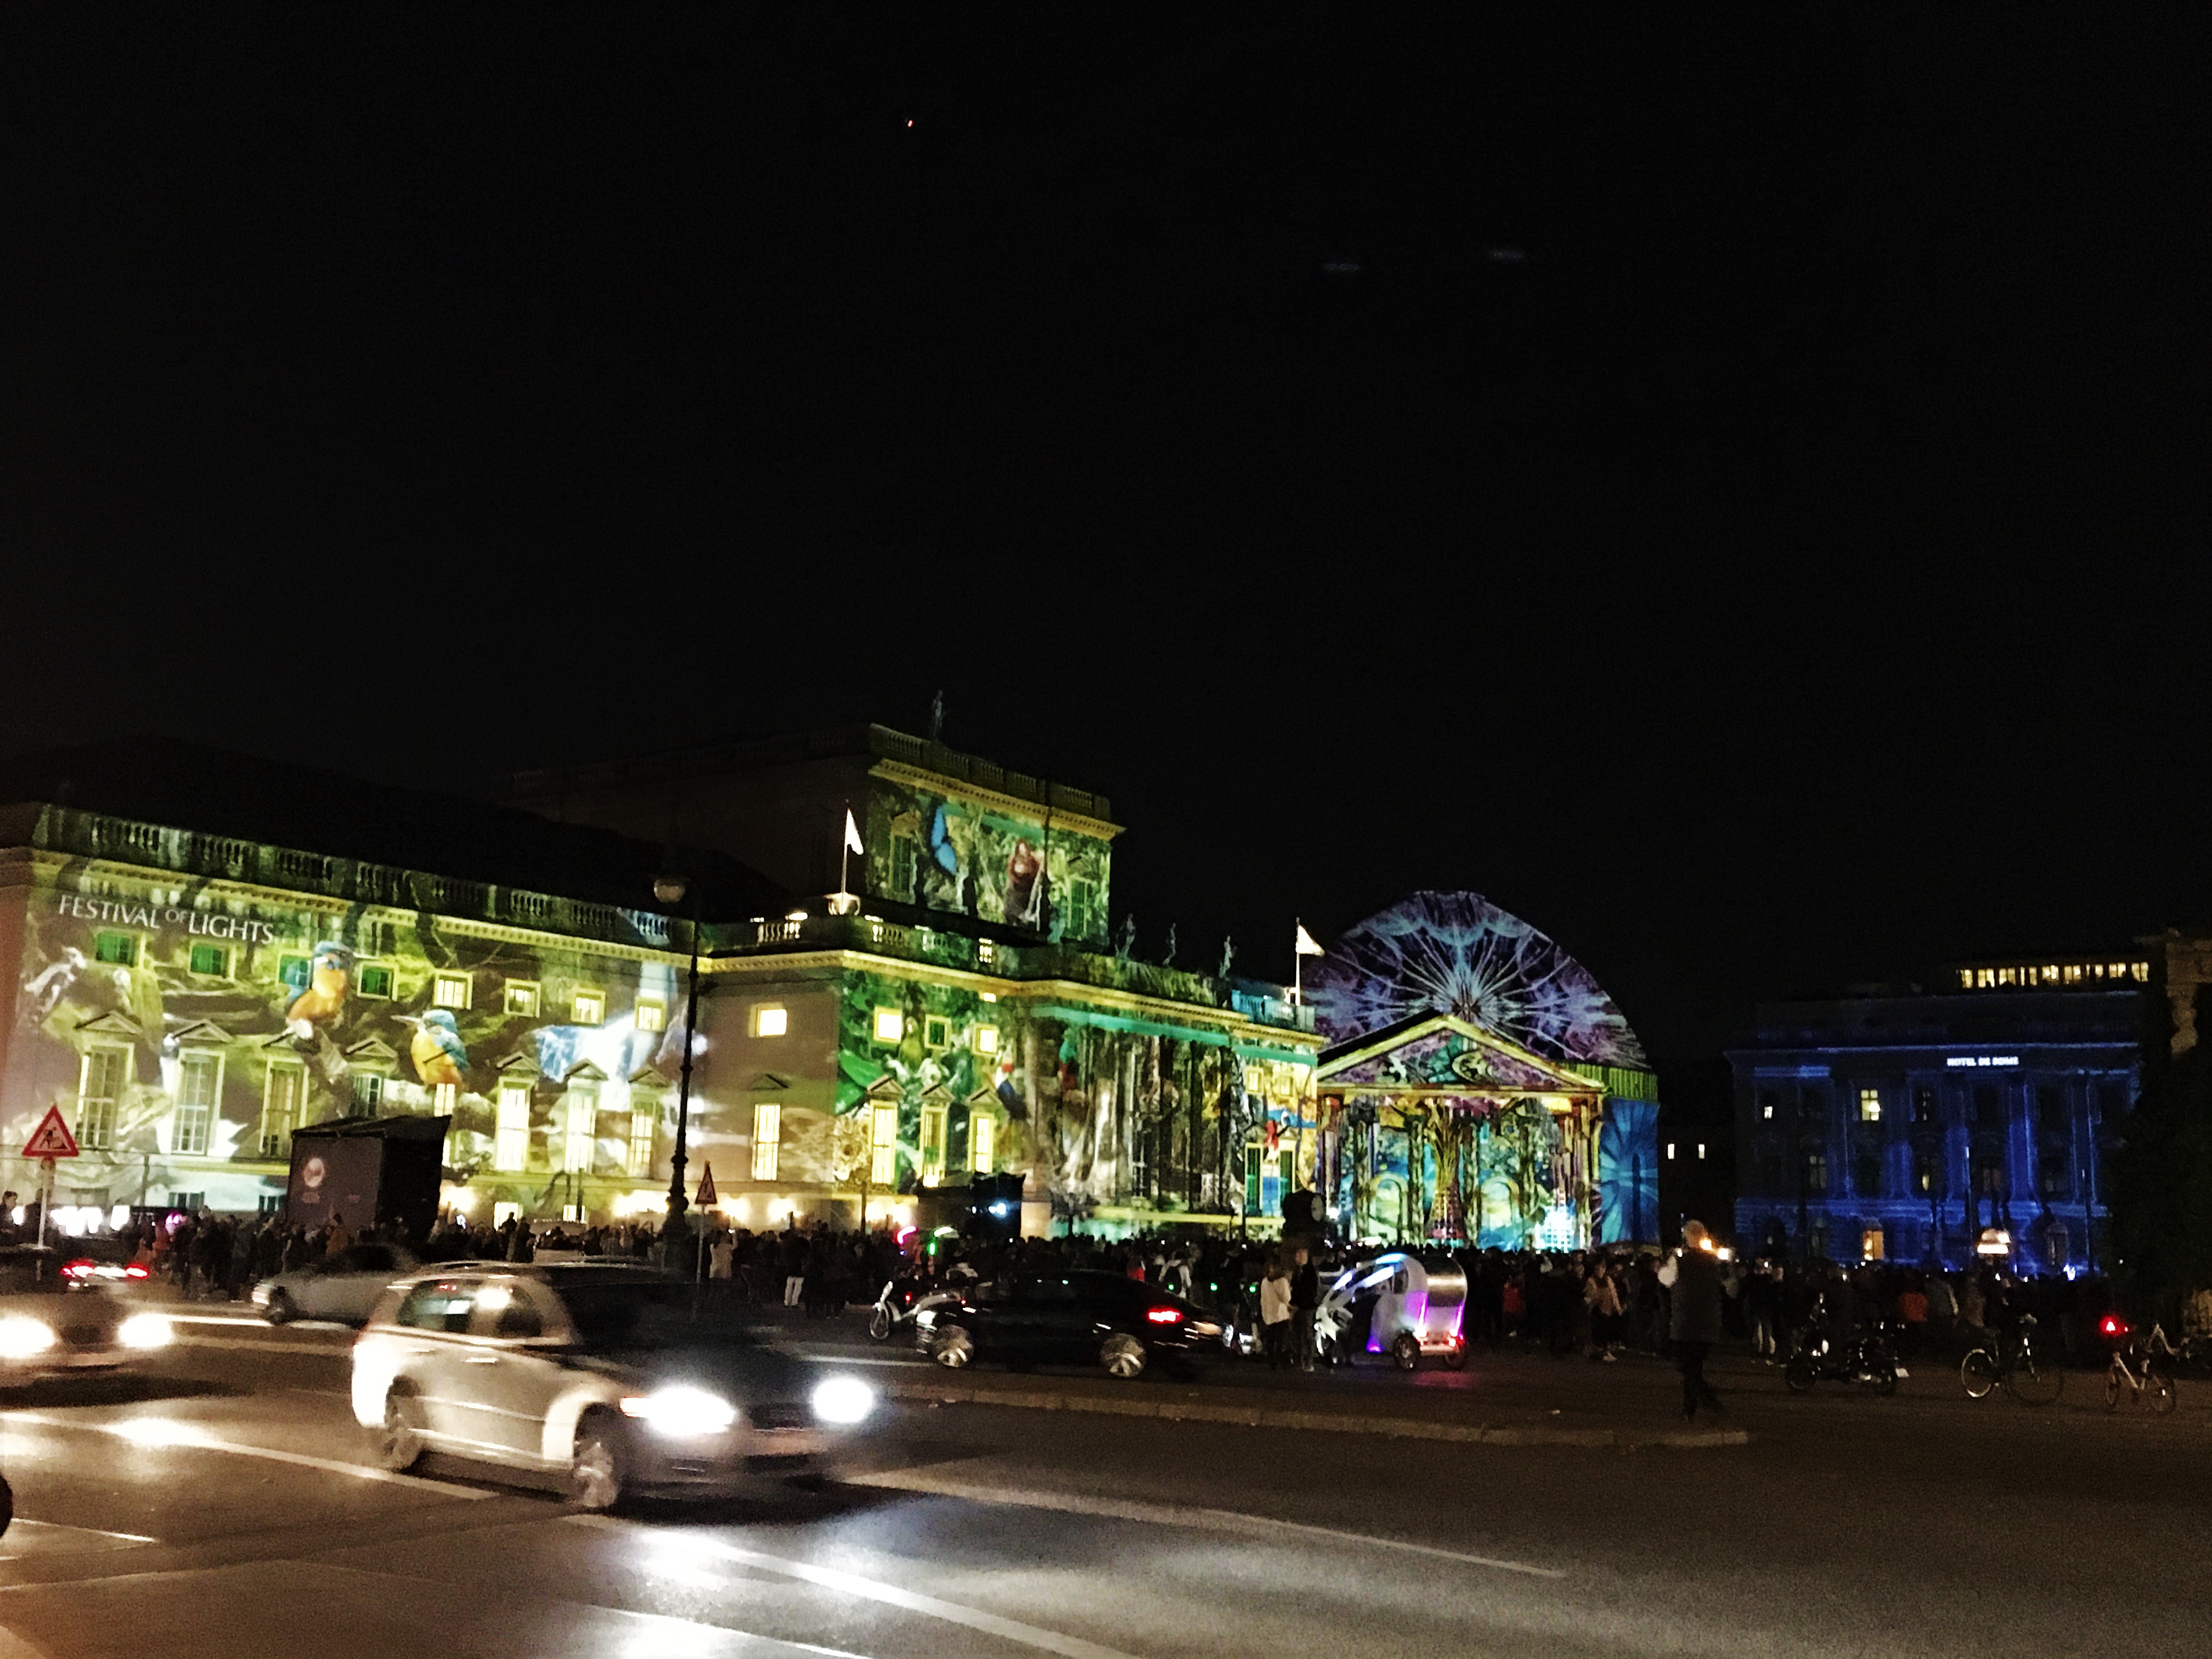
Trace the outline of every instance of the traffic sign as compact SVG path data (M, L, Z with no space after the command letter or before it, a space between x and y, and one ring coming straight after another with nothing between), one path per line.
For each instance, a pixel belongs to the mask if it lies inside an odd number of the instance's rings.
M711 1164L702 1164L702 1174L695 1201L696 1206L703 1207L712 1206L717 1202L717 1194L711 1171Z
M22 1156L27 1158L51 1159L78 1157L80 1153L77 1143L57 1105L51 1108L24 1146Z

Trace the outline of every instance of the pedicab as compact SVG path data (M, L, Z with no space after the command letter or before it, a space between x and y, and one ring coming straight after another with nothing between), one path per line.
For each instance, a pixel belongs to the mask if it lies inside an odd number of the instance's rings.
M1393 1250L1354 1265L1333 1280L1316 1315L1316 1347L1330 1364L1342 1363L1356 1349L1388 1356L1400 1370L1413 1370L1424 1355L1438 1356L1453 1370L1463 1369L1468 1358L1462 1327L1468 1287L1465 1274L1452 1256L1443 1253Z

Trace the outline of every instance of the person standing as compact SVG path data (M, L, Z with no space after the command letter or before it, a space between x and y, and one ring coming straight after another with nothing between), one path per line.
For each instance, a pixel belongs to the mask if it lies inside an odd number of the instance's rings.
M1686 1220L1682 1228L1682 1243L1660 1272L1660 1279L1671 1291L1669 1331L1676 1367L1682 1379L1683 1416L1693 1420L1700 1406L1716 1413L1723 1409L1721 1400L1703 1375L1708 1353L1723 1335L1723 1291L1719 1266L1712 1240L1701 1223Z
M1297 1369L1310 1373L1316 1367L1315 1327L1320 1294L1318 1270L1312 1261L1309 1249L1300 1245L1294 1253L1294 1267L1291 1275L1291 1340L1293 1358Z
M1259 1288L1260 1311L1262 1328L1262 1346L1269 1369L1282 1369L1288 1360L1287 1346L1291 1317L1291 1280L1279 1254L1271 1258Z

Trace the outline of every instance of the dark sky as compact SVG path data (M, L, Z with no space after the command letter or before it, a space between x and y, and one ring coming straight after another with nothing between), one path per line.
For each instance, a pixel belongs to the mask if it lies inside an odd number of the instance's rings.
M1480 889L1585 959L1686 1091L1757 998L1996 948L2095 948L2206 914L2206 166L2202 19L1839 9L1516 23L1484 9L1087 9L1035 12L759 5L720 9L12 9L0 31L0 508L9 628L0 667L7 749L153 730L429 786L476 791L505 769L728 733L876 718L915 731L941 685L951 743L1109 793L1127 824L1115 884L1147 949L1176 921L1188 963L1232 931L1252 970L1287 975L1293 914L1325 937L1419 885Z

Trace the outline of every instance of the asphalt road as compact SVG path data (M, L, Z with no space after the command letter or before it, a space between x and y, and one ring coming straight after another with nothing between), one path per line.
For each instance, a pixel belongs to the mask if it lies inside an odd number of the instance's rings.
M2170 1419L2104 1412L2096 1378L2077 1373L2056 1408L1965 1401L1939 1368L1923 1365L1899 1399L1786 1395L1774 1374L1735 1365L1720 1377L1748 1444L1684 1450L1468 1445L914 1401L888 1406L838 1487L755 1506L667 1509L610 1521L568 1515L556 1498L441 1470L424 1479L371 1470L344 1404L344 1333L198 1323L148 1383L0 1395L0 1458L15 1487L18 1522L0 1544L0 1626L40 1656L1170 1656L1980 1655L2212 1654L2205 1478L2212 1459L2212 1383ZM1229 1394L1255 1383L1354 1419L1383 1411L1671 1428L1673 1376L1647 1358L1607 1366L1484 1355L1468 1373L1276 1379L1243 1367L1210 1384ZM855 1344L875 1378L925 1382L935 1374ZM1073 1376L1048 1383L1062 1394L1169 1388ZM794 1334L811 1345L849 1340L815 1327Z

